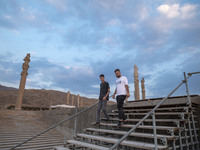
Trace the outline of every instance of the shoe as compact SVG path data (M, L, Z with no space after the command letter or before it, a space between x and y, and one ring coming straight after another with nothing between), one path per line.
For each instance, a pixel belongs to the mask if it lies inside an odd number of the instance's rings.
M98 125L99 127L100 123L101 122L97 122L93 125Z
M123 126L122 125L122 121L119 121L117 125L119 127Z
M110 121L109 117L107 120L106 118L106 121Z
M127 124L127 120L123 120L123 124Z

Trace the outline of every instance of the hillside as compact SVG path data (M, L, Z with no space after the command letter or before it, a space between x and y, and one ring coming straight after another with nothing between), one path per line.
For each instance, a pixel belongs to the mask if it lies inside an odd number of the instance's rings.
M50 104L53 105L63 104L67 104L67 93L65 92L58 91L52 90L48 90L30 89L26 89L24 93L23 106L40 107L42 107L49 108ZM6 89L5 85L2 92L0 89L0 109L3 109L10 105L15 105L17 97L18 91L16 88L15 91L13 87L13 90L9 87L7 91L4 89ZM95 99L94 99L83 97L80 96L80 99L83 100L83 107L87 107L97 102L99 100ZM74 99L76 102L77 98L77 95L74 95ZM70 103L71 105L72 96L70 93ZM109 101L109 104L113 104L113 102Z
M18 89L11 87L7 87L0 84L0 91L16 91Z

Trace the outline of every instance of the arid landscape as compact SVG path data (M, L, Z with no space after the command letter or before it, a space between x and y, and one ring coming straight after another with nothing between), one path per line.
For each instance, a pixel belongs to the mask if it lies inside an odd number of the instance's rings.
M25 89L23 100L23 104L22 106L30 107L49 108L51 102L51 105L56 105L67 104L67 93L65 92L57 91L53 90L37 89ZM5 87L7 86L0 85L0 109L10 108L8 107L10 106L14 106L16 102L18 91L18 89L10 87ZM98 100L96 99L88 98L80 96L80 99L83 100L83 107L86 107L91 105L97 102ZM72 95L72 94L70 94L70 103L71 105ZM77 95L74 95L75 102L77 99ZM113 102L109 100L109 104L113 104Z

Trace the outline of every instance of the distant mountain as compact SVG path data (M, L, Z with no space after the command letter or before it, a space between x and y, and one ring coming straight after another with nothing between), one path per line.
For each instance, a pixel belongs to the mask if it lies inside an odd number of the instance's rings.
M18 89L11 87L7 87L0 84L0 91L14 91L18 90Z
M24 93L23 102L22 106L37 107L42 107L49 108L51 104L52 105L60 105L67 104L67 93L65 92L58 91L54 90L36 89L25 89ZM5 108L10 105L15 105L18 93L18 89L4 86L0 85L0 109ZM98 100L94 98L89 98L80 96L80 99L83 100L83 103L82 103L84 107L87 107L98 102ZM70 104L68 105L72 105L72 103L76 104L77 102L77 95L72 94L70 94ZM112 104L115 102L109 101L108 104ZM74 99L72 99L72 95L74 96Z

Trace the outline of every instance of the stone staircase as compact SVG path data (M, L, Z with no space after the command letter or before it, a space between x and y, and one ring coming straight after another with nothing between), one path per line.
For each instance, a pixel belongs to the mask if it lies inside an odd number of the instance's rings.
M49 125L45 123L42 119L40 115L41 113L37 111L20 111L0 110L0 150L7 150L24 141L45 129L49 127ZM16 149L42 150L46 149L44 150L52 149L52 147L58 145L62 145L63 143L63 136L56 131L57 130L52 130L32 140L17 148Z
M186 103L186 98L183 100L175 101L172 99L160 107L155 111L156 124L157 136L158 148L159 150L172 149L176 149L180 150L191 149L193 145L195 150L198 142L195 140L193 127L191 116L190 118L192 112L194 115L195 122L197 134L199 134L199 124L197 124L197 114L196 109L197 103L193 103L191 109ZM90 128L86 128L82 133L78 133L75 138L67 141L67 145L65 147L59 146L54 149L60 150L77 149L75 150L84 149L104 150L108 149L115 143L142 118L160 101L147 101L133 102L127 103L124 107L125 114L127 117L127 124L122 125L122 127L117 127L118 119L118 111L114 110L109 114L110 120L108 121L103 117L99 126L92 124ZM147 118L131 135L119 145L118 149L122 150L126 149L131 150L138 150L153 149L155 148L154 141L153 126L152 121L152 117ZM192 135L193 136L189 135L191 130ZM190 130L189 124L192 129ZM197 100L200 100L199 96Z

